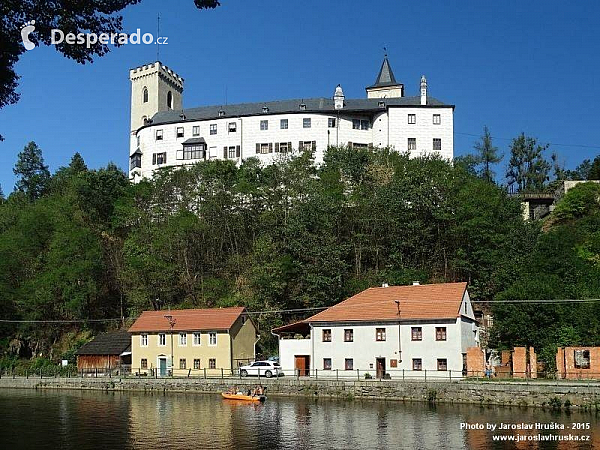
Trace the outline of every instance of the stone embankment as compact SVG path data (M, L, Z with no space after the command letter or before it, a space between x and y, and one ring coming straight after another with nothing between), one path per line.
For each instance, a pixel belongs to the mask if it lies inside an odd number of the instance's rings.
M267 395L276 396L285 396L320 397L356 400L364 399L438 403L460 403L528 407L546 407L555 409L566 408L600 410L600 383L583 381L559 382L540 381L532 382L481 382L465 380L455 381L435 381L431 382L382 380L354 381L337 381L284 378L277 379L234 379L173 378L159 379L130 378L44 378L4 377L0 379L0 388L65 389L115 391L140 391L152 393L182 392L219 393L234 385L244 388L250 388L260 383L267 388Z

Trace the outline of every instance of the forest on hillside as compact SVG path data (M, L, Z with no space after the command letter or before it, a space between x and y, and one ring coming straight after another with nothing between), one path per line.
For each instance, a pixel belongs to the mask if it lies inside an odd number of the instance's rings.
M185 169L165 168L158 171L154 179L131 185L124 172L112 164L98 170L89 170L79 154L52 175L44 164L41 150L32 142L21 153L15 169L18 179L15 191L5 198L0 193L0 320L0 350L5 364L18 358L42 357L56 360L68 356L94 332L128 325L142 310L243 305L255 313L265 352L276 347L270 328L307 316L310 312L280 313L274 311L329 306L365 288L386 282L392 284L468 281L471 298L476 301L578 299L600 298L600 185L587 183L572 188L545 222L523 221L520 200L495 183L490 161L467 156L450 163L435 157L412 158L388 149L329 148L322 165L314 166L311 153L282 155L270 166L251 158L238 165L231 161L203 161ZM600 302L547 304L490 303L495 318L491 344L502 349L518 344L534 345L551 365L556 345L600 344ZM534 170L532 177L515 169L513 178L520 190L554 188L547 176L542 177ZM555 170L557 180L590 175L591 161L578 173ZM550 171L550 163L540 169Z

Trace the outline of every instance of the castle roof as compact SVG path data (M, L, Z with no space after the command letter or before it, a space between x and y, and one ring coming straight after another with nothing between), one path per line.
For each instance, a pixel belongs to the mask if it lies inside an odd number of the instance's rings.
M303 113L326 113L337 114L340 110L335 110L333 99L321 97L320 98L300 99L225 105L207 106L178 110L160 111L153 116L151 125L214 119L260 115L265 115ZM346 99L343 112L363 113L368 116L388 107L422 107L419 95L410 97L370 99ZM454 107L454 105L446 104L432 97L428 97L426 107ZM383 101L384 107L380 106Z
M395 78L388 59L386 54L382 63L379 73L375 82L372 86L367 87L367 89L374 88L396 86L400 85Z

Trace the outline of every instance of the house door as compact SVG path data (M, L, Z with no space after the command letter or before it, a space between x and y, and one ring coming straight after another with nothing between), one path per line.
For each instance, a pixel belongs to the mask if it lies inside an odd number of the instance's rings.
M160 359L159 357L159 376L164 377L167 375L167 361L165 357L161 357Z
M376 378L380 379L384 378L386 367L385 362L385 358L376 358Z
M310 372L310 356L306 355L295 355L295 364L296 374L300 376L309 376Z

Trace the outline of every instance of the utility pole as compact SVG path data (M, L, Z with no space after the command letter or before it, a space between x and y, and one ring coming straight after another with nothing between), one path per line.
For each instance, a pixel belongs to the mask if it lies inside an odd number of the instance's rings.
M173 351L174 353L173 336L173 329L176 323L176 319L170 314L168 314L163 317L168 321L170 328L171 351L171 376L175 375L174 374L174 358Z

